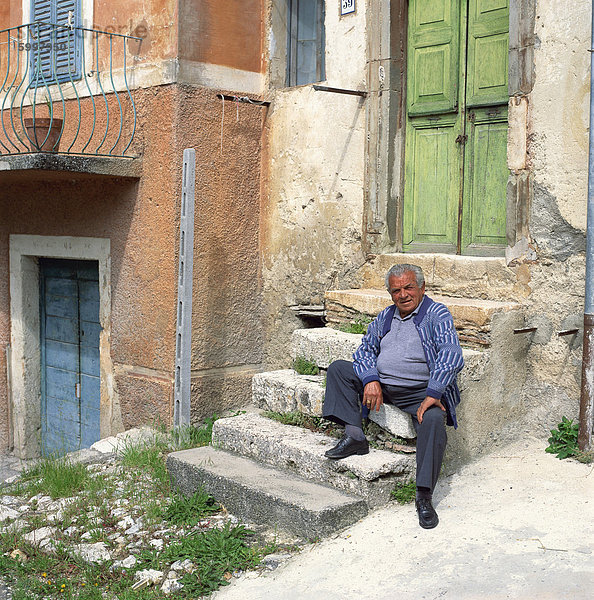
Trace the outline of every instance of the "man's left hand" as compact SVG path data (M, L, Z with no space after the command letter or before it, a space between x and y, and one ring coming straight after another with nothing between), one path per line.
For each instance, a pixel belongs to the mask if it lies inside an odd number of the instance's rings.
M423 401L417 411L417 419L419 423L422 423L423 415L430 407L435 406L439 407L444 413L446 410L440 400L429 396L427 396Z

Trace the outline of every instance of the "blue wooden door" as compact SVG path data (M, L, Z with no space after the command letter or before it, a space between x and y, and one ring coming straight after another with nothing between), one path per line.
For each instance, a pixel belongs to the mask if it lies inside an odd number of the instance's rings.
M100 380L99 357L99 291L97 262L55 259L40 259L41 373L42 402L41 406L42 428L42 449L44 454L61 454L89 446L100 438Z

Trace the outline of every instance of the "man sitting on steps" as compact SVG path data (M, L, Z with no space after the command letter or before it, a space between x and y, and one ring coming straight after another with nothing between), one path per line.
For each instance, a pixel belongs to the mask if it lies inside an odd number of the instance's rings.
M392 404L411 415L417 436L416 508L420 526L427 529L435 527L438 523L438 516L432 504L432 495L439 475L447 440L445 424L457 426L455 408L461 400L455 378L463 366L462 352L451 314L446 307L424 295L425 287L423 270L419 267L408 263L392 266L386 276L386 286L394 304L382 311L369 326L360 346L353 355L354 363L342 360L333 362L328 368L323 416L345 426L345 434L335 447L324 453L329 459L337 459L369 453L369 446L362 429L362 418L371 410L379 411L384 402Z

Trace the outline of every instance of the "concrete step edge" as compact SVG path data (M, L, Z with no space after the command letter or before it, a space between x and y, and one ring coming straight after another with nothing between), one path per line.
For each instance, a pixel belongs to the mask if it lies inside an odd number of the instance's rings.
M242 457L210 446L171 453L167 459L167 466L175 486L183 495L189 495L202 488L224 505L226 509L242 520L272 526L306 538L312 538L328 535L357 521L367 514L367 506L362 499L316 483L267 465L262 465L246 457Z

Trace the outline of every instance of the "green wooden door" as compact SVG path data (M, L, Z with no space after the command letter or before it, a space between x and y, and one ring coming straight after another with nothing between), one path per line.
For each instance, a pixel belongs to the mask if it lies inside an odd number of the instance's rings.
M482 255L501 254L505 245L505 223L506 189L508 174L506 157L507 131L508 0L409 0L406 155L405 162L405 193L403 227L403 246L406 251L444 252Z

